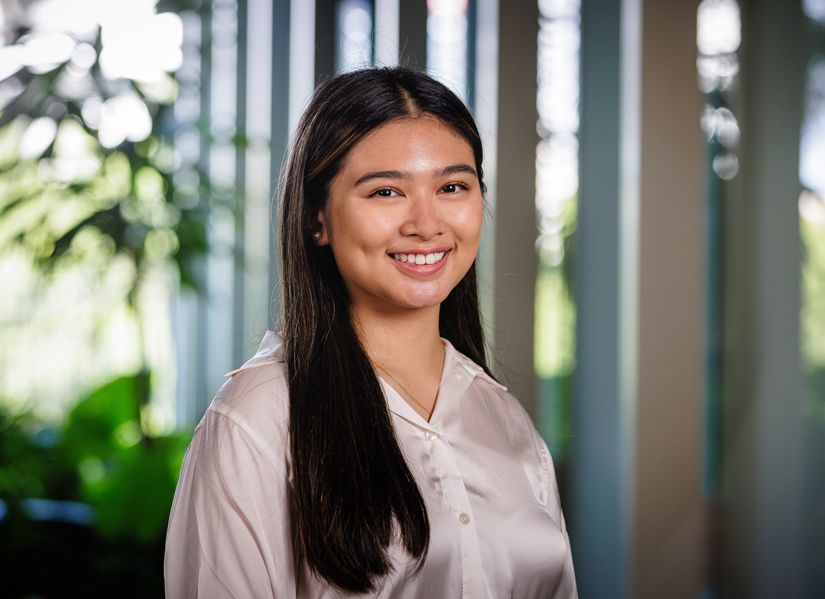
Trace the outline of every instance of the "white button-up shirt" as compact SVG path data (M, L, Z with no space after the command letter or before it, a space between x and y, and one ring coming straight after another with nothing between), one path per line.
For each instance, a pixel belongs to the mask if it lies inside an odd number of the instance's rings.
M379 598L545 599L577 597L571 553L550 453L520 403L472 361L445 341L446 355L439 395L429 424L389 384L380 378L398 440L424 499L429 516L431 535L429 551L420 574L413 576L413 561L399 544L388 548L393 571L380 581ZM289 490L291 482L288 437L288 392L281 337L268 331L257 354L241 368L232 372L196 428L182 467L169 521L165 560L165 581L167 598L330 598L344 595L312 574L305 563L295 563Z

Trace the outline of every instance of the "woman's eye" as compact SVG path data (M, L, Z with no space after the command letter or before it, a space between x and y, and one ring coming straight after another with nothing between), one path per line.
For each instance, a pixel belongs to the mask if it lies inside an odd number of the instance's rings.
M467 190L469 188L465 184L461 183L448 183L441 188L442 192L450 194L457 193L461 191Z
M370 194L371 196L384 197L393 197L399 195L394 189L388 188L381 188L376 190Z

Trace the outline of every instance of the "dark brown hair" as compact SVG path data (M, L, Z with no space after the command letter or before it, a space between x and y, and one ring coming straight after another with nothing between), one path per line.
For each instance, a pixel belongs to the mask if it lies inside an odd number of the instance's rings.
M451 128L471 145L482 190L482 144L472 116L458 97L442 84L420 72L398 67L360 70L332 77L318 87L298 126L282 180L280 205L282 321L290 400L289 432L293 484L292 493L297 559L304 559L312 571L331 584L349 592L375 591L376 581L390 570L386 547L397 537L420 568L426 556L430 529L424 501L398 444L380 385L350 320L349 297L329 246L318 247L311 234L318 229L317 215L326 205L329 187L349 150L369 132L395 119L429 115ZM478 305L475 263L440 306L440 334L487 371Z

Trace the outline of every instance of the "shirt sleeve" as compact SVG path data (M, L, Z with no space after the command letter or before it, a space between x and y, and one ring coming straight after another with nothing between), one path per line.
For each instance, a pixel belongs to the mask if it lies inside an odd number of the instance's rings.
M546 475L545 481L546 487L546 505L549 512L558 524L563 535L567 550L561 580L554 597L567 598L577 597L577 588L572 558L572 551L565 520L561 505L560 497L552 458L548 446L535 428L534 431Z
M529 452L534 456L532 463L537 459L539 468L528 469L537 472L536 476L527 475L537 492L537 496L549 515L557 525L563 537L566 550L562 573L552 598L567 599L577 597L577 588L572 557L571 545L561 504L554 464L548 446L536 428L527 412L515 398L508 394L507 396L510 413L515 429L512 435L527 445L531 445L533 449Z
M286 447L282 439L260 439L244 422L210 408L197 428L183 462L168 525L164 569L166 595L168 599L255 598L293 598L296 593L286 459L276 459L279 451L283 457Z

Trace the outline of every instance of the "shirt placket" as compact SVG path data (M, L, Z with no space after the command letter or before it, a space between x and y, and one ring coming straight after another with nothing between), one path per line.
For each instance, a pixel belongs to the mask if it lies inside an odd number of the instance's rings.
M432 421L428 423L403 400L396 390L383 380L390 402L390 410L414 426L424 438L425 447L440 483L444 496L458 531L461 554L461 599L485 599L487 595L477 525L463 478L448 438L450 433L461 434L455 431L457 417L461 398L472 383L477 373L450 359L446 362L448 367L443 379Z
M437 474L440 480L446 501L452 513L454 522L458 529L461 552L461 570L462 574L461 595L462 599L475 599L484 597L483 577L478 532L474 515L464 481L450 445L444 435L431 431L425 431L424 434L432 460L440 470Z

